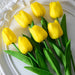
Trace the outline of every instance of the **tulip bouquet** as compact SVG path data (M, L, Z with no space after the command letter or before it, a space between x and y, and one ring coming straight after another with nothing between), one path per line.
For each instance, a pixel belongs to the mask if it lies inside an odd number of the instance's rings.
M18 51L7 50L3 50L10 55L14 56L15 57L25 63L31 66L23 67L39 75L53 75L49 69L48 68L48 64L47 66L46 60L47 60L51 67L57 75L64 75L61 73L60 62L58 62L58 60L61 61L61 62L64 67L65 75L72 75L71 68L71 60L72 62L72 63L74 71L75 73L75 66L74 61L73 59L71 50L70 45L71 40L68 40L66 25L66 17L65 13L64 15L63 14L63 10L61 5L58 0L57 2L51 2L50 5L50 17L54 19L54 22L52 23L50 22L49 24L47 21L44 17L44 16L46 12L45 8L40 3L36 2L35 2L31 4L31 8L33 13L36 17L41 17L41 23L42 27L39 26L34 24L32 17L29 14L22 10L16 15L14 15L15 20L18 22L21 27L25 28L29 26L29 30L30 34L31 37L29 37L24 34L23 33L21 38L20 36L18 39L18 48L15 44L15 43L17 39L16 35L13 32L13 31L8 28L4 28L2 32L3 39L6 45L8 45L13 44L17 50ZM59 24L59 19L61 17L62 17L61 24L60 22ZM50 47L47 45L47 41L49 43ZM64 16L63 17L61 16L63 15ZM58 59L56 57L57 55ZM56 42L57 40L57 44Z

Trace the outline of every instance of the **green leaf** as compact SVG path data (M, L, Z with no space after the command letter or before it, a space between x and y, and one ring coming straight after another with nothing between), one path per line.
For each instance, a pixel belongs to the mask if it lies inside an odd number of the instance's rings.
M44 46L45 47L42 41L39 45L40 45L40 49L43 51Z
M61 60L65 67L66 65L66 63L64 62L66 62L64 53L62 52L60 48L59 48L54 44L52 44L53 48L57 55Z
M39 67L43 69L48 70L47 64L46 64L45 60L39 51L38 48L35 48L35 54L36 58L38 61Z
M66 15L64 14L62 19L61 22L61 26L64 34L63 35L61 38L62 38L62 42L65 48L66 46L66 44L68 41L67 29L66 20ZM74 60L72 55L72 51L71 53L71 58L74 71L75 73L75 65ZM71 52L71 48L69 46L70 50Z
M43 28L47 31L48 31L47 27L48 23L46 19L42 17L41 18L41 24Z
M44 39L43 43L45 47L43 48L45 48L51 53L53 53L49 47L48 46L45 40Z
M38 65L29 54L27 55L25 55L32 59L34 65L32 66L37 67L38 67ZM31 53L32 53L32 52L31 51Z
M56 44L52 42L48 39L48 41L50 45L53 49L62 62L66 68L66 61L65 56L63 50L60 49Z
M61 37L63 45L64 45L65 48L66 46L67 41L68 42L67 30L66 19L66 15L64 14L61 21L61 25L63 32L63 36Z
M61 43L59 38L57 39L56 39L60 48L62 48Z
M48 71L35 67L23 67L39 75L54 75Z
M28 52L27 54L32 58L34 62L38 64L38 62L35 57L34 57L32 53Z
M71 52L69 46L70 48L70 44L71 40L69 40L66 44L65 54L66 58L66 68L65 70L66 72L65 71L66 75L72 75L71 68Z
M57 75L62 75L60 70L60 66L57 60L54 56L54 55L44 48L43 52L44 50L44 54L46 58L55 72L56 72Z
M32 28L34 26L34 22L33 20L29 27ZM32 39L33 39L32 34L30 34L31 38Z
M33 63L31 59L32 58L27 57L29 56L24 55L21 53L15 51L9 50L4 50L5 53L6 51L6 53L15 57L25 63L29 65L32 65L33 67Z

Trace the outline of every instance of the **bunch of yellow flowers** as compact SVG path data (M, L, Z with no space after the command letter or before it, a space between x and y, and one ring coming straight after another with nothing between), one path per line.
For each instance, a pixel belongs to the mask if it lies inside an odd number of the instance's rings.
M56 20L55 19L54 23L48 23L48 33L41 27L37 25L35 25L31 28L29 28L29 30L32 36L36 42L40 43L47 38L49 32L49 36L53 39L56 39L62 36L63 34L62 28L61 27L58 21ZM19 23L20 26L24 28L29 27L27 26L31 24L33 20L31 16L32 15L30 15L24 11L22 9L18 14L14 15L15 20ZM8 28L4 28L2 32L3 39L7 46L8 45L9 45L16 42L17 38L15 34L14 35L13 31ZM33 48L31 44L27 38L23 37L19 37L18 41L18 45L21 53L22 52L24 54L25 54L29 51L32 51ZM63 13L62 7L61 6L59 2L58 1L56 2L51 2L50 5L50 16L53 18L61 17ZM31 4L31 8L33 13L36 17L40 17L45 15L46 11L44 7L44 6L37 2L35 2Z
M37 49L40 49L36 47L39 46L39 45L42 41L43 43L45 47L46 48L43 48L44 53L46 57L51 65L53 69L57 74L58 75L62 75L60 69L60 65L59 65L57 60L52 52L47 45L46 41L44 40L48 39L52 40L60 38L63 34L63 30L59 22L59 21L56 20L56 19L61 17L63 14L63 10L61 4L60 5L59 1L55 1L57 2L51 2L49 5L49 13L51 18L55 19L53 23L51 22L48 23L45 19L44 21L46 21L42 24L46 24L44 23L48 24L45 26L43 27L39 26L34 24L32 25L33 19L31 15L26 12L22 10L20 10L18 14L14 15L14 17L17 22L21 27L25 28L29 26L30 26L32 27L29 27L29 31L31 35L32 39L31 37L31 41L28 38L23 36L24 37L19 37L18 40L18 47L13 43L16 43L17 38L13 31L12 30L8 28L4 28L2 32L2 36L5 44L7 45L14 44L14 46L21 52L19 53L25 54L29 53L30 57L32 57L33 60L36 61L37 65L38 64L40 68L45 68L46 71L46 66L42 57L43 56L39 55L40 54L38 50L37 52ZM35 2L31 4L31 9L33 13L36 17L43 17L45 15L46 11L43 5L37 2ZM64 56L63 52L59 51L61 49L58 47L53 43L52 42L52 46L54 50L56 47L57 51L55 50L57 55L63 60L63 59L66 60L65 55ZM34 52L37 53L37 56L40 56L40 58L37 58L38 62L36 60L35 57L34 57L28 52L30 52L35 48L36 51ZM34 48L33 45L31 42L32 40L32 42L36 43L36 45ZM70 71L68 71L68 74L70 74ZM41 64L41 62L38 61L42 61L41 60L43 61ZM69 41L68 46L70 42L71 41ZM45 27L47 28L45 29L44 27ZM63 56L63 57L61 56L62 54ZM43 67L42 64L42 63L43 63ZM50 55L48 54L50 53ZM50 75L52 75L51 73ZM49 53L48 52L49 50ZM61 53L58 53L59 52Z

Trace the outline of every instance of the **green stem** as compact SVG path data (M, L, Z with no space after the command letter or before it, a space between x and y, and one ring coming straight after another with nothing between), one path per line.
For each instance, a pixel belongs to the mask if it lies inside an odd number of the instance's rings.
M32 28L34 26L34 22L33 20L29 27ZM32 34L30 34L31 38L32 39L33 39Z
M34 61L35 62L38 64L38 62L30 52L27 53Z
M43 42L46 49L47 50L51 53L52 53L51 49L48 47L46 41L44 40Z
M62 48L61 43L59 38L58 37L57 41L60 48Z
M58 37L57 41L60 48L62 48L61 43L59 38ZM56 19L59 23L59 19L57 18Z
M46 41L44 40L43 42L45 46L45 47L48 51L49 47L47 45Z
M32 21L31 25L28 27L32 28L34 25L34 21Z
M48 23L46 19L45 18L41 16L41 23L43 28L47 31L48 31L47 27Z
M13 45L17 50L18 51L20 52L19 48L14 44L16 43L12 43Z

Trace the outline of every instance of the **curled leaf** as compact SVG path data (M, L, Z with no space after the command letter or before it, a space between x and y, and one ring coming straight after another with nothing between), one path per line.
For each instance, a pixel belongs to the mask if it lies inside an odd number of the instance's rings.
M25 63L29 65L32 65L33 67L33 63L31 58L27 56L22 54L22 53L16 51L8 50L4 50L5 53L6 51L6 53L15 57Z

